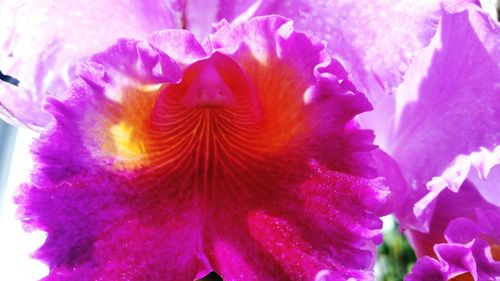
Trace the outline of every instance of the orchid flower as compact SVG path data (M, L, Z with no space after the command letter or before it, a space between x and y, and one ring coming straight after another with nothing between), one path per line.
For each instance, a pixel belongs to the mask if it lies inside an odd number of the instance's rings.
M194 280L214 271L227 280L372 280L375 246L381 242L381 216L394 211L421 258L407 280L425 280L429 275L444 280L469 272L477 281L498 277L498 201L488 202L481 197L499 186L481 182L499 161L500 121L498 24L489 19L473 1L299 1L103 1L94 4L71 0L40 3L3 0L0 15L0 69L17 81L0 85L0 112L7 121L42 131L32 150L37 164L30 183L24 184L16 200L26 228L47 231L47 241L34 255L48 264L51 272L42 280ZM360 127L358 117L365 128L374 129L382 152L373 145L373 133ZM481 180L468 173L471 165L479 169ZM459 229L465 226L471 230L462 236Z

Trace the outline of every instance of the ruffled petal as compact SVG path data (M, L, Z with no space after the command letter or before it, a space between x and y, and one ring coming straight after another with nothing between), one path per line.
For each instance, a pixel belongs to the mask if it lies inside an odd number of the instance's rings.
M276 92L280 89L269 87L269 77L278 76L274 69L263 67L267 64L275 64L279 67L301 69L299 74L283 72L281 79L285 81L291 79L314 81L311 85L300 85L301 89L296 92L300 95L293 97L301 100L307 107L307 118L314 127L311 131L314 135L308 136L311 155L315 160L328 162L329 167L360 175L371 176L375 174L368 162L371 157L371 153L365 153L374 149L372 132L365 130L360 130L358 124L351 120L359 113L371 110L372 107L363 94L359 92L348 78L347 72L337 60L330 58L324 50L324 44L293 30L291 21L287 21L280 17L274 17L273 21L261 22L267 25L260 26L244 23L236 25L222 25L216 33L211 36L211 43L216 50L231 54L241 64L256 86L261 87L263 91ZM256 60L248 60L250 52ZM342 93L334 96L330 93ZM334 124L329 120L338 120ZM338 156L333 157L330 152L334 153Z
M275 199L260 209L248 213L244 224L235 225L235 220L225 220L218 223L220 230L214 246L214 260L218 272L227 280L247 280L251 279L268 280L316 280L346 280L350 278L361 280L373 280L373 259L375 255L373 245L381 242L381 222L376 214L388 192L381 180L368 180L340 173L318 170L311 180L300 185L298 194L291 194L291 199ZM348 203L344 198L351 198Z
M426 255L433 256L433 245L441 242L445 242L444 232L450 221L456 218L474 218L476 206L489 206L487 202L483 199L474 186L467 181L461 186L460 192L456 193L446 189L436 196L435 207L433 214L430 220L429 231L425 232L409 229L409 231L414 249L418 257Z
M447 189L438 195L436 206L429 233L423 233L413 230L409 231L410 240L419 257L427 256L418 260L411 274L407 276L405 280L427 280L424 274L433 274L440 271L445 278L439 280L447 280L459 276L464 279L466 275L476 280L496 280L500 275L500 254L498 250L500 242L500 208L484 200L473 185L466 181L456 194ZM426 266L433 263L432 267ZM432 256L435 260L431 261Z
M225 18L230 21L241 22L252 16L271 14L278 14L294 19L297 29L311 34L329 43L327 47L329 53L340 59L352 75L353 81L360 90L370 95L370 100L377 101L391 92L402 80L402 75L407 69L410 61L417 51L428 45L435 31L444 4L438 1L308 1L230 1L221 0L218 4L217 19ZM459 9L473 1L459 1L453 8Z
M411 273L405 276L405 281L419 281L423 280L434 281L444 281L448 280L446 273L442 271L441 264L436 260L426 256L418 260L418 261L413 267Z
M475 182L479 184L478 186L485 196L497 189L496 182L492 179L486 180L491 168L500 162L500 158L498 154L500 150L500 146L496 146L498 147L492 152L484 148L481 151L472 153L469 155L459 155L447 169L438 177L433 177L426 185L429 191L421 198L416 202L413 208L413 213L417 221L412 222L403 220L405 225L411 224L414 229L427 230L433 214L436 202L437 196L446 189L457 192L466 178L478 178ZM498 195L493 195L489 200L494 202L498 201ZM475 171L470 171L472 166ZM415 193L413 199L417 198ZM403 213L401 210L399 213Z
M180 27L180 17L177 4L172 1L114 1L84 2L72 0L68 1L46 1L42 2L24 1L3 1L0 16L0 71L20 80L19 89L11 90L13 86L1 81L0 88L1 112L6 120L32 127L43 127L50 121L50 115L42 111L43 97L48 95L64 98L71 80L75 78L75 69L78 62L86 60L91 54L104 49L119 38L128 37L143 39L151 32L162 29Z
M272 16L253 19L239 25L220 25L219 30L210 36L210 49L204 48L185 32L159 32L150 38L151 42L121 40L105 52L95 55L80 68L66 100L49 99L47 108L57 120L42 135L34 147L38 165L31 184L27 184L18 198L22 215L28 226L48 232L47 242L36 254L52 267L47 280L70 280L74 275L83 280L107 279L186 280L201 277L214 269L228 280L314 280L373 279L374 246L381 242L381 223L379 216L388 193L384 180L371 177L372 171L367 165L373 149L371 133L360 129L353 119L357 114L371 108L366 98L354 87L340 63L328 56L322 44L293 29L292 22L280 17ZM167 45L171 37L177 38L174 47ZM65 214L58 215L59 201Z

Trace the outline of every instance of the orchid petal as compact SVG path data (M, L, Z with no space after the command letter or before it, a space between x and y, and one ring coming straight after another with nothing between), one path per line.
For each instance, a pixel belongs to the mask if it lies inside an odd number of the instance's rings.
M474 11L469 11L454 15L444 15L440 29L440 36L435 37L432 45L427 48L415 59L411 69L407 72L404 83L398 88L396 95L396 113L401 112L398 122L397 138L391 146L390 151L408 174L419 183L427 181L439 171L443 171L458 155L472 153L482 147L493 149L500 143L500 125L497 121L500 115L500 94L498 87L500 80L498 76L500 54L498 47L500 27L485 15ZM428 161L432 157L433 161Z
M85 2L72 0L66 1L2 1L2 8L0 14L0 49L0 71L20 80L19 90L12 90L12 86L2 81L0 85L0 105L3 118L19 125L22 124L29 127L44 127L50 119L50 115L42 111L43 97L50 95L59 98L66 98L66 91L72 79L76 78L75 71L77 63L87 60L90 54L101 51L121 37L128 37L143 39L151 32L162 29L180 27L178 8L175 3L150 0L146 1L118 1L110 0L94 2ZM15 93L22 91L22 94Z
M429 257L433 257L439 271L446 276L445 280L466 274L470 275L475 280L492 280L500 275L500 255L496 249L500 246L500 208L486 201L480 194L473 185L466 181L457 193L446 189L437 196L435 207L429 233L423 233L416 230L408 230L410 240L416 251L418 257L427 256L418 260L411 274L407 276L405 280L427 280L424 273L422 276L419 272L423 271L429 274L436 272L436 268L429 268L423 269L424 264L429 263Z
M444 13L437 33L429 46L416 56L402 83L396 91L395 100L386 101L376 107L383 109L377 120L388 120L392 125L378 126L386 136L381 142L386 150L398 163L412 191L407 197L400 214L410 214L414 212L414 216L400 217L403 227L409 227L425 230L428 226L432 214L436 196L445 189L449 188L456 191L468 176L471 167L475 168L480 177L485 177L488 173L500 160L498 156L498 146L500 142L500 125L497 121L500 117L500 95L498 86L500 82L498 75L500 54L498 47L498 35L500 28L486 15L476 10L472 9L454 14Z
M414 265L411 273L405 276L405 281L420 281L424 280L433 281L444 281L448 280L446 274L442 271L440 263L436 260L426 256L420 259L419 262Z

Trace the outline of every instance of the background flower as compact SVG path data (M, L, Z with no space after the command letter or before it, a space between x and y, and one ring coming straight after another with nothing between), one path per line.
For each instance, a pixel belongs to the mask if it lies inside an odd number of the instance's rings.
M407 229L418 256L435 256L435 251L449 246L438 246L432 250L433 244L445 242L445 231L449 223L462 217L476 220L476 210L483 210L482 197L498 207L498 168L492 168L500 162L500 125L498 121L500 116L499 71L498 24L477 8L456 13L444 12L436 35L429 46L423 49L415 58L393 98L387 99L376 105L376 109L362 120L375 129L377 141L398 163L406 182L399 180L393 189L393 198L397 203L395 213L403 228ZM410 280L426 280L432 268L441 281L458 274L454 269L443 269L443 265L464 252L447 250L448 256L439 256L440 263L426 259L419 262ZM474 268L474 277L479 279L476 270L481 271L479 262L473 254L469 263L478 262L478 269ZM498 208L488 207L493 212L498 212ZM491 241L491 248L495 248L496 242ZM479 199L473 201L472 194ZM425 273L418 276L420 270Z

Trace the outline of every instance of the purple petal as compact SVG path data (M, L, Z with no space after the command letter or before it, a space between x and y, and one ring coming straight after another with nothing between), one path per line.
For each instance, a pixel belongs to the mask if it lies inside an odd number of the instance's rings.
M498 63L500 56L496 46L500 43L500 27L489 19L487 15L473 11L468 11L457 14L444 16L440 28L440 36L415 59L403 82L397 90L396 97L397 109L401 108L401 116L398 121L397 138L391 146L391 153L409 176L409 181L415 180L421 185L441 171L445 170L458 155L471 153L483 147L491 149L500 144L500 122L500 93L498 87L500 80Z
M415 251L418 257L426 255L432 255L433 251L433 244L445 241L444 232L450 221L459 218L475 218L475 210L477 206L481 206L490 207L491 205L484 200L473 185L466 181L461 187L459 192L455 193L447 189L437 194L433 204L433 211L430 215L428 229L428 231L420 231L412 229L408 229L410 238Z
M464 217L460 217L453 220L453 222L448 225L444 234L447 241L455 243L461 243L463 244L471 242L481 231L480 227L472 220Z
M448 280L446 274L442 271L441 266L439 262L429 257L422 257L413 267L411 273L405 276L405 281L444 281Z
M0 16L0 43L0 71L18 79L24 95L19 95L10 90L11 86L1 82L0 87L1 112L9 120L14 120L27 126L45 126L51 118L42 109L43 97L49 95L61 98L65 97L69 83L75 76L75 67L78 62L86 60L90 54L102 50L121 37L131 37L143 40L149 33L161 29L179 27L178 13L172 3L151 0L145 1L117 1L111 0L92 2L70 1L46 1L33 3L28 1L3 1Z
M461 245L438 244L433 247L440 261L445 261L444 266L443 266L449 276L453 276L462 274L468 272L473 272L473 276L475 276L477 271L473 256L470 250L467 246Z
M466 181L457 193L446 189L437 195L435 206L428 233L423 233L416 230L408 230L410 241L415 250L418 257L431 256L439 260L440 271L446 274L446 280L462 274L469 274L476 280L489 280L500 276L500 256L497 249L500 244L500 208L484 200L474 186ZM428 258L422 258L417 261L414 271L420 271L423 264L428 263ZM424 277L416 280L426 280Z
M410 274L404 280L430 280L425 277L441 272L446 277L438 280L447 280L459 276L465 278L470 275L474 280L482 281L495 280L500 277L500 262L497 255L496 260L493 256L493 247L498 247L498 240L494 242L490 242L481 239L490 238L484 232L479 234L470 242L466 244L450 243L444 243L436 244L434 248L438 261L426 256L417 260ZM426 266L432 263L432 267ZM453 220L450 225L456 222ZM496 231L500 230L497 227Z
M500 143L500 97L499 87L500 81L498 60L500 60L499 43L499 26L486 15L479 11L472 9L455 14L444 13L438 31L431 44L416 56L402 83L395 92L395 104L389 101L375 109L383 109L377 120L394 118L393 126L382 128L387 135L381 139L387 150L400 166L408 183L412 188L401 213L410 214L414 211L416 216L399 217L403 225L425 230L431 219L436 196L445 189L449 188L456 191L469 175L470 167L475 167L481 177L485 177L490 169L500 161L497 147Z

